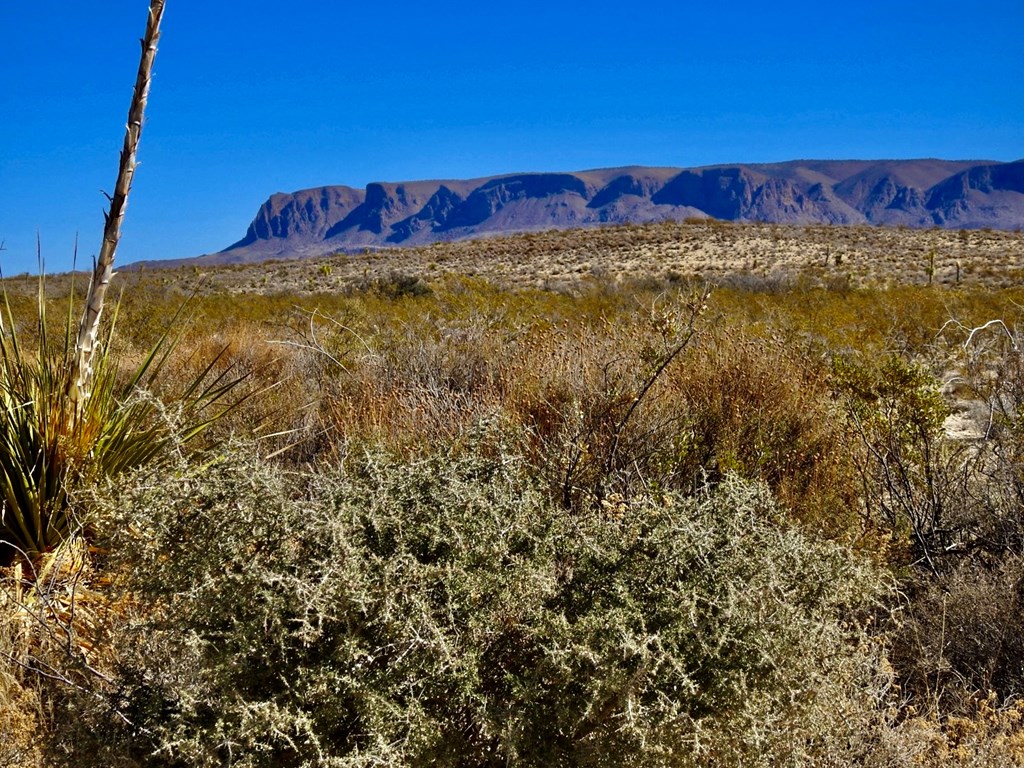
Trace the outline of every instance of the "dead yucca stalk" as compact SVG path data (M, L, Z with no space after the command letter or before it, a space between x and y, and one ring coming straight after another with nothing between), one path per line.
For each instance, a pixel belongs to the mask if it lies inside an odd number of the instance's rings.
M121 227L136 166L136 155L140 139L164 8L164 0L151 0L145 35L141 41L142 53L127 122L125 135L114 192L110 199L110 210L106 213L102 245L94 269L77 337L75 352L71 359L67 395L79 409L90 393L94 356L98 337L99 325L107 290L113 276L113 262L121 234Z
M106 220L103 247L95 269L80 325L74 333L70 304L62 346L48 343L43 277L39 288L37 349L27 349L19 343L14 317L8 304L0 313L0 563L19 559L31 565L86 526L72 510L71 491L90 483L165 457L173 447L197 436L241 401L216 408L245 376L233 377L232 369L219 370L219 356L191 381L182 382L182 389L159 399L150 394L176 340L166 332L131 374L122 372L111 349L114 321L101 336L99 323L132 176L164 2L153 1L151 5L139 71L132 103L116 188ZM181 310L169 322L174 329L182 315Z

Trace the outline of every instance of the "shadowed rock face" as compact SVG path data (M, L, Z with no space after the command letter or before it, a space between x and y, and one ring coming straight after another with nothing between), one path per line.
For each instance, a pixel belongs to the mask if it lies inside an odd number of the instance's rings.
M647 199L652 198L662 186L663 182L657 178L631 173L625 173L614 178L605 186L598 191L588 203L588 208L599 209L612 204L627 196L636 198Z
M920 227L1019 229L1024 226L1024 161L1001 163L970 161L912 160L904 161L803 161L680 169L634 167L569 173L520 174L471 180L372 183L362 190L337 185L272 196L258 211L244 239L208 260L243 261L272 257L300 256L391 245L423 245L431 242L513 232L706 216L733 221L761 221L785 224L887 224Z
M514 202L531 199L552 199L567 195L576 195L585 200L588 196L585 181L571 174L531 174L500 178L489 181L474 190L464 202L453 211L440 230L449 230L467 227L475 227L484 223L496 213Z
M742 167L729 168L717 168L698 171L683 171L652 196L652 200L658 204L689 206L703 211L714 218L728 220L741 219L752 206L756 192L762 190L767 178Z
M371 183L366 188L362 204L350 211L346 217L331 227L326 234L326 238L332 238L351 229L373 233L386 238L390 233L392 226L408 217L409 211L420 211L427 203L434 192L433 186L428 183L393 184Z
M364 196L362 191L342 186L316 188L290 194L275 194L259 209L244 238L234 245L230 249L246 247L260 241L275 239L286 239L319 241L324 239L332 226L362 203Z
M1019 222L1020 200L1024 195L1024 160L1012 163L975 166L949 178L931 188L928 193L926 205L936 225L948 227L981 227L1004 228L1001 222L1017 213Z
M426 205L414 214L392 226L392 233L388 236L388 241L394 243L401 243L423 230L444 231L447 227L452 214L462 206L464 199L451 189L442 184L437 191L431 196Z

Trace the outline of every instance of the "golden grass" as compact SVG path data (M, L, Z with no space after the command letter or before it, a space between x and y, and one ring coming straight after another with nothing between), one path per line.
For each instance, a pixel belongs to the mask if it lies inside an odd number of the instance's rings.
M226 349L218 365L246 373L262 395L248 400L214 429L255 435L292 465L332 461L364 443L410 456L459 443L482 419L497 423L536 468L537 478L571 505L597 501L603 510L632 494L658 493L648 480L684 485L700 472L739 472L765 480L803 529L886 557L887 533L859 515L853 437L846 431L829 382L829 359L839 352L870 360L892 353L922 364L938 378L963 373L965 330L998 318L1014 329L1022 318L1024 237L1019 233L738 225L709 222L547 233L314 260L219 268L185 268L123 273L118 345L126 370L151 346L186 294L199 293L194 317L167 368L169 388L192 379L211 357ZM880 736L898 765L1021 764L1021 709L981 698L969 712L921 715L904 707ZM625 456L610 488L602 476L601 454L664 346L664 312L681 307L706 280L714 286L691 346L660 377L615 445ZM0 675L0 732L30 766L40 759L27 738L42 715L35 692L15 674ZM36 282L16 278L5 282L15 314L25 318L24 335L31 336ZM48 295L66 296L67 275L53 277ZM67 316L55 306L49 317Z

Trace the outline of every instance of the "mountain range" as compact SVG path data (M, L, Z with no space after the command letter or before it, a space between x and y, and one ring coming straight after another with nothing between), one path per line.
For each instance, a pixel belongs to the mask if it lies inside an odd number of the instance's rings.
M441 240L454 240L517 232L705 217L734 221L752 221L791 224L881 225L914 227L1021 229L1024 225L1024 162L921 160L794 161L768 164L719 165L687 169L637 166L566 173L520 173L465 180L370 183L363 189L335 185L273 195L261 206L243 238L221 252L201 257L199 262L234 263L398 246L418 246Z

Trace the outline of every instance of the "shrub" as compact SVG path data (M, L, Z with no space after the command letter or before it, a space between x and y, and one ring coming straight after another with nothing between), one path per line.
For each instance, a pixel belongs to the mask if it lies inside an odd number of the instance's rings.
M979 694L992 695L998 705L1019 700L1024 691L1024 622L1022 615L1024 569L1019 558L1014 557L986 566L966 558L955 565L947 564L942 574L925 576L921 574L907 581L905 588L910 598L894 631L893 658L907 692L913 694L919 705L939 712L963 715L966 704Z
M664 399L664 381L697 335L698 317L704 312L709 293L706 289L688 293L677 291L655 298L649 307L634 308L630 314L620 312L618 323L613 324L603 317L597 326L557 329L533 349L519 370L520 378L511 389L511 408L529 435L535 465L565 508L579 508L649 492L652 487L665 490L658 465L678 432L681 416Z
M943 440L942 426L950 411L935 379L924 367L893 354L878 360L867 360L862 357L833 357L832 383L846 410L849 423L861 449L854 454L862 484L862 501L869 517L887 526L902 540L908 540L909 551L901 556L909 563L924 565L933 570L937 569L936 558L949 543L948 515L953 510L952 497L962 488L963 448Z
M669 377L667 398L682 418L671 451L664 456L662 476L679 487L689 487L731 473L766 483L780 501L808 530L830 538L853 541L866 531L858 512L857 485L842 414L830 398L827 370L820 361L775 341L743 333L718 332L709 335Z
M420 276L394 271L385 276L371 280L365 280L358 286L363 290L372 291L387 299L398 299L410 297L420 297L428 295L432 292L430 287Z
M112 637L120 656L105 720L79 701L76 727L61 735L78 766L117 743L122 755L152 766L428 765L472 766L541 765L735 765L808 760L861 741L856 731L870 717L879 689L877 651L859 635L855 612L879 590L880 577L839 546L812 541L791 529L763 486L725 478L717 491L689 499L674 496L608 505L599 513L571 514L549 503L527 479L521 461L486 436L455 456L442 452L410 464L371 454L297 483L243 450L205 472L187 468L141 476L103 498L110 569L131 605Z
M972 330L954 323L968 341L956 344L959 365L958 392L982 427L974 437L950 439L937 430L934 417L927 433L905 433L904 441L915 449L890 452L889 465L914 480L903 497L923 499L916 508L930 511L923 523L912 523L913 536L925 538L928 569L918 567L905 577L905 591L910 598L893 632L893 659L909 693L934 711L961 715L974 709L979 696L991 697L997 706L1017 701L1024 692L1024 626L1021 621L1024 575L1024 515L1021 464L1024 447L1020 416L1022 371L1017 331L997 321ZM899 417L897 423L914 426L913 414ZM927 411L915 407L918 418Z

